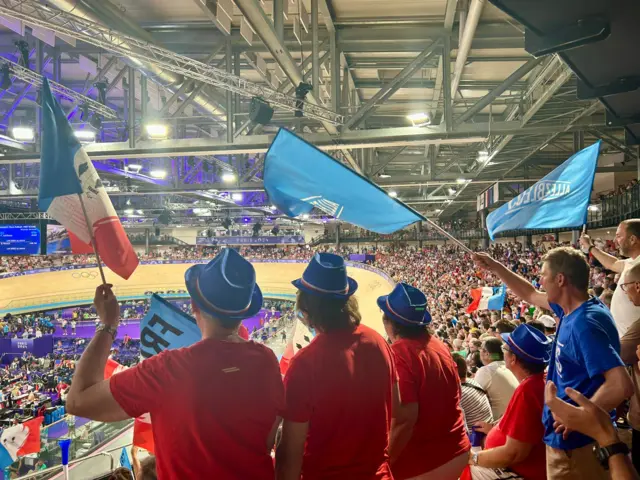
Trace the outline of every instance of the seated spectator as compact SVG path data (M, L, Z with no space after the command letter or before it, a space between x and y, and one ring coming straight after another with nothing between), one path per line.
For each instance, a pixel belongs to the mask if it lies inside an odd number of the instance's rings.
M497 338L490 338L484 341L480 354L484 366L478 370L474 378L477 383L486 391L490 401L494 419L499 419L505 411L518 384L516 377L506 368L502 346L502 340Z
M239 339L237 329L242 320L256 315L262 307L262 292L255 282L255 268L233 249L223 249L217 257L206 265L200 264L190 267L185 274L185 282L191 298L194 315L203 339L190 347L165 351L103 381L106 361L115 336L119 318L119 307L109 285L98 286L94 302L102 323L78 363L68 400L68 413L100 421L119 421L149 412L152 420L159 478L219 478L274 479L273 461L269 453L273 447L280 414L284 407L284 393L278 364L274 353L265 346Z
M555 320L552 316L548 315L541 315L538 319L544 326L544 332L547 337L553 339L555 336L557 325Z
M287 403L283 426L282 439L276 454L277 478L281 480L305 478L315 479L392 480L388 454L388 445L392 406L399 404L397 380L390 347L382 337L370 328L360 324L361 317L354 294L358 286L356 281L349 277L342 257L326 253L319 253L314 256L300 279L292 282L297 289L297 308L302 322L317 333L315 339L292 358L284 379Z
M461 383L461 398L460 402L465 418L467 431L471 432L472 426L478 422L482 422L493 423L493 417L491 407L487 393L472 379L468 377L467 363L459 354L453 354L453 358L456 364L460 383Z
M507 478L505 470L513 472L528 480L543 480L547 479L545 447L543 440L544 434L544 427L541 421L544 404L544 371L550 360L551 352L551 343L542 332L526 324L519 326L512 334L503 334L505 359L505 365L517 379L519 384L503 416L496 426L480 423L476 424L487 436L484 450L472 453L469 461L472 480L486 480Z
M460 389L456 366L448 350L440 340L429 334L427 327L431 320L426 297L421 291L405 283L399 283L391 293L378 299L378 305L382 311L385 330L392 344L392 350L397 370L401 402L396 408L392 425L389 448L393 475L395 480L457 480L466 465L470 446L460 405Z

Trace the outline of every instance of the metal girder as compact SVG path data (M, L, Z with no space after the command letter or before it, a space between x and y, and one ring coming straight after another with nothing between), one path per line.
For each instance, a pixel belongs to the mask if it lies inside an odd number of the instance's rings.
M404 146L400 146L402 147L399 147L395 150L386 158L384 160L382 164L378 166L378 167L375 171L371 173L370 177L374 177L381 171L390 163L400 154L404 151L406 147Z
M461 124L470 119L494 101L498 97L508 89L516 82L533 70L538 65L542 62L543 57L536 58L532 58L525 63L510 75L503 82L490 92L479 100L471 107L459 117L455 120L454 125L456 126Z
M29 69L23 69L29 72L29 76L22 79L27 84L20 93L14 100L11 105L5 113L2 120L3 123L8 121L32 87L38 85L36 84L38 77L40 80L40 85L42 85L42 77ZM42 63L42 69L46 68L52 59L49 55ZM19 75L25 75L25 73L21 71L20 73L16 73L15 76L19 78ZM21 68L18 64L14 64Z
M291 111L299 111L299 102L295 99L271 89L225 72L188 57L180 55L129 35L112 30L84 19L50 7L35 0L0 0L0 13L27 23L52 30L57 33L69 36L137 60L141 62L148 62L178 74L248 97L260 96L275 106ZM341 115L319 106L312 97L302 104L306 117L317 119L335 130L334 124L340 124L344 121ZM268 22L270 30L275 38L275 32L272 26L255 0L237 0L238 7L251 3L263 19Z
M421 68L424 63L437 53L437 50L442 43L442 39L438 39L431 44L427 49L422 52L415 58L387 84L376 93L373 97L363 104L359 110L345 123L344 127L348 129L358 125L374 110L378 103L382 102L394 94L415 72Z
M304 81L302 73L287 49L278 37L271 21L267 18L257 0L236 0L235 3L272 55L274 59L294 86L297 86ZM339 134L335 124L343 123L342 115L330 121L321 120L325 130L331 135ZM350 166L359 173L361 173L360 169L356 162L348 151L342 152ZM320 100L313 95L313 92L309 92L306 97L305 105L319 106ZM326 110L321 107L317 107L322 110ZM270 101L269 97L264 99Z
M349 148L395 147L407 145L444 144L464 144L485 142L488 135L542 135L566 131L586 130L597 127L603 129L601 125L587 124L567 127L563 125L521 127L519 122L496 122L490 123L465 124L455 131L447 133L441 126L429 126L418 128L408 127L347 131L336 137L325 133L306 133L301 135L306 141L325 151L343 150ZM232 144L213 139L195 138L139 142L137 149L129 149L126 142L99 143L86 145L85 149L93 160L125 158L141 158L170 157L178 155L195 155L253 153L265 153L276 135L271 134L238 137ZM31 154L14 154L0 157L0 164L31 162L39 162L39 155Z

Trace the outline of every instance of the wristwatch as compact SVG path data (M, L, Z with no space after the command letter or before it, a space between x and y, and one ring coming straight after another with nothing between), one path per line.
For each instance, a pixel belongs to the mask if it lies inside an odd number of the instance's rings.
M117 333L117 328L113 326L111 326L104 324L100 324L96 329L96 334L102 331L104 331L112 335L113 340L115 340Z
M473 451L471 454L472 463L477 466L478 464L478 453L477 451Z
M596 446L592 447L597 458L600 462L603 467L608 470L608 459L613 456L619 454L628 455L629 451L628 447L625 443L621 442L617 442L612 444L605 447L600 447Z

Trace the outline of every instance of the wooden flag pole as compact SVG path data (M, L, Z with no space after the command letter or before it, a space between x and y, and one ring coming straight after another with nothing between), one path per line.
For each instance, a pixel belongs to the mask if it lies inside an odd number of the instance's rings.
M93 249L96 256L98 266L103 285L107 284L104 272L101 263L101 261L93 233L93 232L82 196L82 194L78 194L81 206L84 216Z
M460 241L454 237L430 219L425 217L426 222L435 229L461 247L465 251L470 254L474 254L474 252Z

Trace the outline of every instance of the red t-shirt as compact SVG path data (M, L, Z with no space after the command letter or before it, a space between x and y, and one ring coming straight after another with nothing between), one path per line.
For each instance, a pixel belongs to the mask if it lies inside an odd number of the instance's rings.
M529 377L522 381L516 389L506 410L498 425L492 429L487 437L485 445L486 449L498 447L505 444L508 436L516 440L535 445L526 460L508 467L528 480L546 480L546 461L545 446L543 442L544 428L542 421L542 415L544 403L544 389L545 385L544 374L540 373Z
M373 480L392 480L388 460L388 444L392 407L392 390L397 378L390 348L380 335L368 327L361 325L354 330L346 330L317 335L309 345L299 351L292 359L284 379L287 406L284 419L295 422L309 422L309 426L303 461L302 476L304 480L328 479Z
M446 463L470 449L470 443L467 436L460 402L461 390L456 365L447 347L434 336L425 336L418 339L400 339L391 346L398 375L398 382L402 404L418 403L419 409L418 418L413 430L411 439L392 466L394 477L398 480L414 477L430 471Z
M186 348L165 351L144 361L139 365L114 375L110 381L111 392L125 412L132 417L137 417L147 412L151 414L159 479L215 478L226 479L274 479L274 470L267 440L277 416L281 416L284 409L284 391L278 364L274 353L265 346L252 342L235 343L206 339Z

